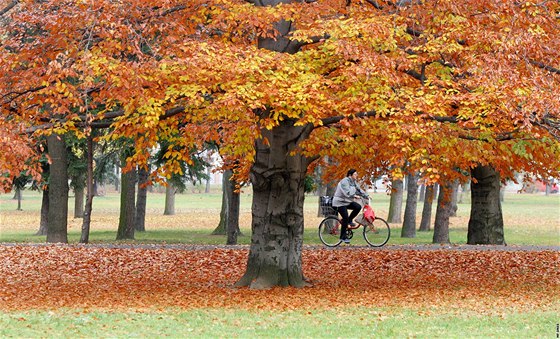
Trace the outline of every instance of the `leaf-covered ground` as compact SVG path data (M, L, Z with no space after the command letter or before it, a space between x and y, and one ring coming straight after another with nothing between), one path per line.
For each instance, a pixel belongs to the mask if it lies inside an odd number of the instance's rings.
M119 248L51 245L31 246L0 246L0 310L43 309L65 307L114 310L121 309L197 308L292 309L321 309L348 305L367 306L401 306L428 309L432 307L450 307L462 310L494 313L506 308L528 311L532 309L560 309L557 297L560 290L559 252L553 250L523 251L463 250L437 249L433 250L342 248L332 250L320 248L305 248L303 254L305 276L313 283L313 287L300 289L290 288L277 288L265 291L231 287L244 272L248 251L247 247L201 249L197 248Z

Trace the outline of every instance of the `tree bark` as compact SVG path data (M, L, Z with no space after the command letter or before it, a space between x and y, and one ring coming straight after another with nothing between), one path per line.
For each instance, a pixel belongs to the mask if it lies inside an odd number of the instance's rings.
M452 189L452 185L448 183L444 183L446 184L440 185L434 226L433 243L450 243L449 234L449 220L451 212L452 207L451 198Z
M403 225L401 232L401 237L406 238L416 238L416 215L418 196L418 175L414 174L409 174L407 182L407 195L406 202Z
M220 215L220 222L217 228L211 233L214 235L227 235L226 244L229 245L233 245L237 244L237 237L241 234L239 226L240 196L239 192L236 192L236 183L231 180L233 174L232 170L224 170L222 181L223 192L222 197L222 207Z
M48 187L42 191L42 199L40 217L40 225L39 229L36 234L37 235L43 236L47 234L48 221L49 205L49 196Z
M459 180L455 180L452 184L451 203L451 208L450 213L451 211L450 217L457 217L458 205Z
M229 198L230 202L228 205L228 213L227 220L228 218L227 227L227 236L226 245L237 245L237 239L240 234L239 222L240 202L240 193L235 191L235 182L230 181L229 185L231 186L231 195Z
M253 187L252 218L252 235L251 244L246 272L236 285L260 289L270 288L274 286L290 286L301 287L306 286L302 270L302 252L304 221L303 211L304 195L304 181L310 160L298 154L291 154L299 142L309 136L312 126L294 126L294 121L285 120L272 130L264 130L262 139L258 139L255 146L256 150L255 161L250 172L250 177ZM264 139L269 140L269 146L264 143Z
M133 169L125 173L121 170L121 189L120 212L119 223L116 240L129 239L134 239L134 233L135 229L134 225L135 217L135 193L136 175L136 171Z
M402 216L401 218L402 213L403 191L403 180L393 180L392 184L392 188L390 202L388 220L386 220L390 223L402 223Z
M420 224L419 231L431 231L431 223L432 207L435 194L437 191L437 184L433 184L435 185L426 186L425 190L423 207L422 214L421 222Z
M68 195L69 188L68 183L67 153L66 146L63 136L56 134L52 134L47 137L48 153L51 160L50 168L49 187L49 203L47 227L47 243L67 243Z
M81 187L76 187L74 190L75 199L74 208L74 218L83 218L84 214L84 187L80 186Z
M468 244L492 244L505 245L503 225L503 219L500 198L500 180L499 173L491 166L479 166L471 170L471 175L473 179L471 186L471 210L469 223L467 241Z
M171 183L172 182L168 182L165 193L166 193L165 200L164 216L165 215L175 215L175 198L176 190Z
M86 158L87 164L86 189L86 202L83 217L82 227L81 232L80 243L88 243L89 239L91 219L92 207L94 194L93 185L93 138L90 134L86 140L86 150L87 154Z
M143 168L138 168L138 187L136 207L135 222L134 221L136 231L145 232L145 222L147 199L148 186L147 184L149 175L149 171Z
M16 187L14 198L17 199L17 211L22 211L22 203L21 205L22 199L22 191L21 189Z

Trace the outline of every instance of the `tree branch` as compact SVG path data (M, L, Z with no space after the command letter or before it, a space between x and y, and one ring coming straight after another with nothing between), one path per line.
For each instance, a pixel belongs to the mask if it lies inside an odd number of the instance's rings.
M560 74L560 69L544 64L544 63L533 60L529 60L530 63L542 69L548 70L549 71L553 73Z
M9 11L19 3L19 0L12 0L6 7L0 10L0 17L7 13Z
M362 118L367 117L376 116L377 112L373 111L368 111L370 112L364 112L349 116L343 116L343 115L325 118L321 119L321 120L323 124L322 126L328 126L337 123L346 118L347 119L351 120L355 118Z

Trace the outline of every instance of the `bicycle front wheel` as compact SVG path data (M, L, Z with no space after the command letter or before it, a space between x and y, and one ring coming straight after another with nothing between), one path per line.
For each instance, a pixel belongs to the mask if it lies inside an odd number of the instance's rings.
M386 244L390 237L390 228L388 223L384 220L376 217L374 221L369 225L364 225L363 236L367 243L371 246L376 247L380 247Z
M319 238L323 244L329 247L334 247L340 244L340 234L341 226L340 222L338 218L334 216L329 216L324 219L321 222L318 229Z

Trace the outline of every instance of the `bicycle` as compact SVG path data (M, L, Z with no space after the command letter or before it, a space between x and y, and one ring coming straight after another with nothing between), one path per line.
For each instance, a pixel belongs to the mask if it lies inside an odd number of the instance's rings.
M361 214L354 219L355 226L348 225L347 238L350 239L354 236L354 231L363 225L363 236L368 245L374 247L382 247L387 243L390 237L390 229L389 225L384 219L374 216L373 222L369 222L365 217L362 210ZM343 243L340 238L341 222L336 211L332 206L332 197L326 196L322 196L320 202L321 212L325 217L320 223L318 229L319 238L323 244L329 247L335 247ZM369 200L364 199L364 204L367 205Z

